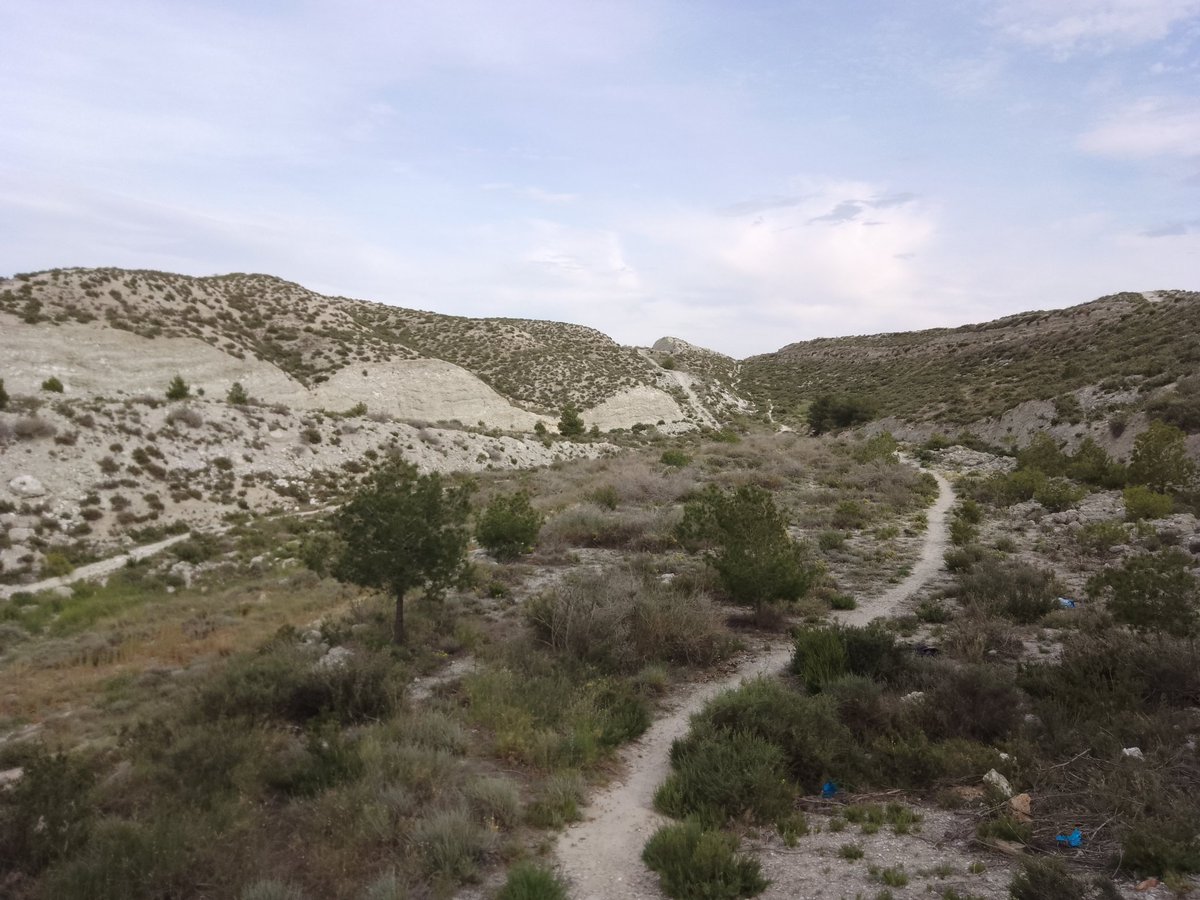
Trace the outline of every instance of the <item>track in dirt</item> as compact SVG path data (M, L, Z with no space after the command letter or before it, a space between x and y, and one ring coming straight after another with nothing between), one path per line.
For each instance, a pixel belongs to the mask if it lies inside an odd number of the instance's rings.
M782 641L766 645L728 677L683 691L665 715L657 720L638 741L626 748L621 755L622 776L594 797L584 813L585 819L565 831L558 839L556 852L574 900L647 900L663 897L657 886L657 878L641 861L642 848L652 833L667 820L651 808L654 792L669 773L669 752L672 742L686 733L690 717L714 696L752 677L779 672L791 657L792 644ZM956 497L946 478L933 472L940 494L927 512L928 525L921 555L904 581L878 596L861 601L857 609L836 615L839 622L860 625L889 614L895 606L916 592L941 570L947 541L947 514Z

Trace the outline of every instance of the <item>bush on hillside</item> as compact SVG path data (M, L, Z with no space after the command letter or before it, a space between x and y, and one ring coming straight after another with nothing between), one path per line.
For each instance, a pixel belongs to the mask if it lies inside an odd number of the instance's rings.
M647 866L658 874L663 892L676 900L735 900L760 894L768 885L758 862L737 852L738 842L736 837L719 831L705 828L693 821L661 827L646 844L642 857Z
M475 531L477 541L498 561L511 561L533 550L544 520L543 516L531 506L529 493L520 491L513 494L497 496L488 504L477 521Z

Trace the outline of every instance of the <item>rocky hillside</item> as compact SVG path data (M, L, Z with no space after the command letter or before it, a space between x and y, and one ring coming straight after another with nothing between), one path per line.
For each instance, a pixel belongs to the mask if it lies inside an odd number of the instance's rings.
M254 397L313 408L366 405L393 415L528 430L542 416L555 418L568 402L594 414L585 418L603 429L645 424L699 422L709 417L669 375L634 349L621 346L596 330L577 325L520 319L481 319L456 317L319 294L272 276L239 274L199 278L156 272L113 269L68 269L21 275L0 282L0 376L15 389L31 391L52 374L70 387L107 395L150 389L136 380L160 382L164 371L191 369L190 380L210 391L223 391L239 379Z
M1089 417L1122 415L1156 407L1191 431L1200 430L1200 391L1190 378L1200 372L1200 294L1186 290L1120 294L1061 310L1027 312L986 323L947 329L814 340L789 345L776 352L747 359L741 364L739 388L784 421L800 421L809 402L821 394L856 395L872 403L878 414L907 422L947 428L992 420L1029 402L1041 402L1056 421L1075 424Z

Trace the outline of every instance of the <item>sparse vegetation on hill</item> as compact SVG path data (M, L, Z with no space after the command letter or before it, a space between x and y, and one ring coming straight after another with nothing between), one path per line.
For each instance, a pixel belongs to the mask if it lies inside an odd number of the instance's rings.
M1060 398L1067 404L1069 392L1090 385L1133 397L1137 404L1152 401L1181 422L1191 421L1195 385L1190 381L1200 360L1200 297L1188 291L1165 291L1155 303L1135 293L1118 294L1068 309L1025 313L978 325L905 333L822 339L789 345L776 352L747 359L741 365L742 392L760 404L773 404L775 416L785 421L802 422L808 404L824 394L852 394L873 400L882 415L954 425L996 416L1027 400ZM1175 382L1177 387L1157 401L1149 392ZM1060 414L1068 418L1080 415L1063 406Z

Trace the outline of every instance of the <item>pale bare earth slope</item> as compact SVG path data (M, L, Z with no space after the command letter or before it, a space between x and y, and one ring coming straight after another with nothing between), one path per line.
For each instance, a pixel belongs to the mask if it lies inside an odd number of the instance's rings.
M641 861L642 848L654 831L668 820L653 810L653 794L669 773L669 752L672 742L686 734L690 717L714 696L756 676L776 674L783 669L793 652L790 643L767 644L728 676L690 689L635 743L622 752L621 764L624 774L591 800L583 821L563 832L555 849L564 873L571 883L573 900L638 900L663 897L657 886L657 878ZM940 494L928 513L928 528L919 561L901 584L863 603L846 621L861 624L886 615L938 573L946 542L946 515L955 498L947 480L936 474ZM779 896L789 896L786 885L775 885Z

